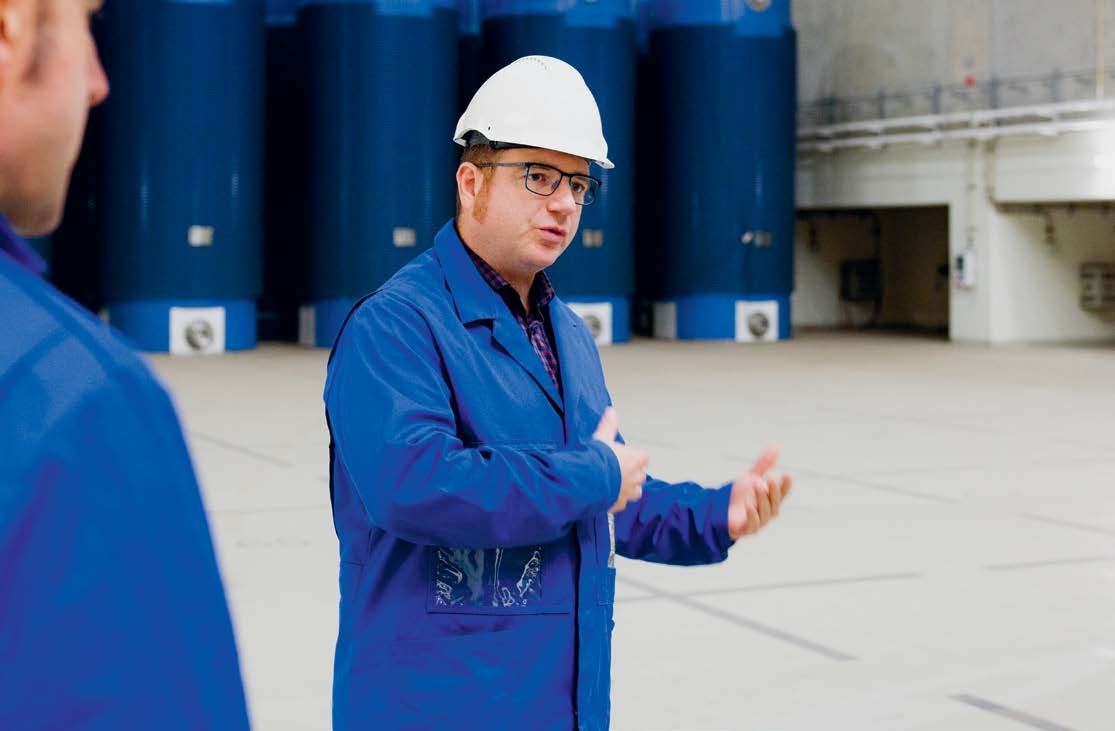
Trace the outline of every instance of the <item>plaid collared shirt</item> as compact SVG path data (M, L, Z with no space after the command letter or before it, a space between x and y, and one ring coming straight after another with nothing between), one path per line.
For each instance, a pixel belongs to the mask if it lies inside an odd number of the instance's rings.
M555 296L555 292L545 272L541 272L536 276L529 294L530 312L525 311L520 297L512 285L465 244L466 251L479 272L492 289L498 293L507 305L528 338L558 390L561 394L560 370L556 352L553 346L551 330L546 321L548 306Z

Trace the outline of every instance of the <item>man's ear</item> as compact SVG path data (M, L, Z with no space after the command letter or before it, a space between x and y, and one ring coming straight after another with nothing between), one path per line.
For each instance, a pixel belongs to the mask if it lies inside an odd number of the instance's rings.
M476 198L484 184L483 177L477 167L473 163L465 162L458 167L456 177L462 209L468 211L472 210Z

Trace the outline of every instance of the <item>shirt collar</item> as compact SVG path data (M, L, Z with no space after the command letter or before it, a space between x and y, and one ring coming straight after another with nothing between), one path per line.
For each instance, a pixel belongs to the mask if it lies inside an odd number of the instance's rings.
M47 270L46 262L20 237L13 230L4 217L0 214L0 252L8 256L21 266L36 275L41 277Z
M466 244L462 241L462 245L478 271L487 284L496 292L505 298L509 290L514 296L514 300L520 304L518 295L511 284ZM555 297L555 291L546 273L540 271L534 280L529 295L529 302L533 311L539 311L550 303Z

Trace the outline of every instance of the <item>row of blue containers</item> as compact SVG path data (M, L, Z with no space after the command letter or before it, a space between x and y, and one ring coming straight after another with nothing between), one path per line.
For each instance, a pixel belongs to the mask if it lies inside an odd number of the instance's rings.
M77 196L89 200L101 249L102 298L110 320L147 350L189 353L250 348L262 337L291 337L319 346L330 345L350 305L430 244L437 229L454 211L453 173L460 150L449 140L456 119L483 77L527 53L558 56L580 69L600 105L615 170L594 172L604 180L598 201L584 210L578 237L550 272L561 295L597 326L601 341L628 339L632 303L653 316L659 337L761 339L788 337L792 280L793 174L796 46L787 0L306 0L115 0L107 5L97 34L113 94L93 118L85 157L99 158L97 181Z

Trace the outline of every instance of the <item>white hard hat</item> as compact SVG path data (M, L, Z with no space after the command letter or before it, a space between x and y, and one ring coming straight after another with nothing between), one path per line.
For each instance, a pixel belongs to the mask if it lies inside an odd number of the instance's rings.
M486 141L549 149L581 157L596 163L606 170L615 166L607 158L607 144L603 135L600 113L595 100L579 72L566 62L553 57L534 55L520 58L496 72L479 88L457 124L453 140L464 147L469 144L470 133L479 133Z

